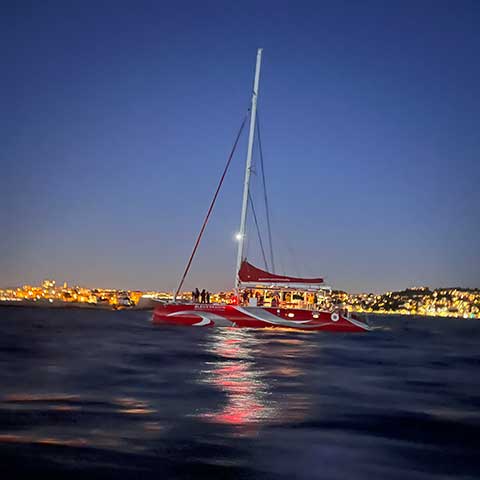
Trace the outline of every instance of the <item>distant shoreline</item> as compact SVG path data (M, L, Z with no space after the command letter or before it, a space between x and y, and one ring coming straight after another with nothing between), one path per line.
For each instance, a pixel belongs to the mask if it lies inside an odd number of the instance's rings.
M51 302L43 300L41 301L33 301L23 300L21 301L0 301L0 307L13 307L55 309L84 309L95 310L118 311L144 311L153 310L154 305L138 306L122 306L104 305L75 302L65 302L57 301ZM394 316L409 317L421 319L436 318L440 318L460 320L480 320L477 318L466 318L462 316L429 315L413 314L409 314L394 312L357 312L350 312L363 317L376 316Z
M361 312L351 311L356 315L365 317L372 316L395 316L408 317L422 319L436 319L443 318L441 319L460 320L480 320L475 317L470 317L466 318L462 316L456 316L434 315L410 314L405 313L391 312Z
M0 301L0 306L11 307L41 308L64 309L79 309L102 310L112 311L127 310L150 310L154 307L121 306L116 306L108 304L94 304L78 302L65 302L57 301L51 302L43 300L39 301L33 301L23 300L21 301Z

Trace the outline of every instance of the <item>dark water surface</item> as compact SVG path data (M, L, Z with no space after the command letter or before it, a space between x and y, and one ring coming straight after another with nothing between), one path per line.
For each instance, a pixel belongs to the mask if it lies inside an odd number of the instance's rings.
M296 333L255 330L153 327L148 312L36 309L0 307L0 455L2 478L16 478L21 474L46 474L51 478L228 478L411 479L480 479L480 321L375 317L371 322L381 328L369 334Z

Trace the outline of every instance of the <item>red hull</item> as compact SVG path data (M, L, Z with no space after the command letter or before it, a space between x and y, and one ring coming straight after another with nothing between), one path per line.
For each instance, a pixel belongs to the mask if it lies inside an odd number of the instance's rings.
M342 316L336 313L312 311L311 310L241 306L214 304L161 304L154 308L152 320L154 324L163 324L205 327L222 326L244 328L285 328L310 331L361 332L371 330L367 324L357 319Z

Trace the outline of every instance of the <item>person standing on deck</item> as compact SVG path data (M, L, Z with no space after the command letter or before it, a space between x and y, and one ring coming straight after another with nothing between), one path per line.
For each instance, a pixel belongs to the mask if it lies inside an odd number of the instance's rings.
M277 295L275 294L271 302L271 306L274 307L278 307L279 305L279 299Z
M210 304L210 292L207 291L206 294L206 303L209 304Z
M205 289L202 289L200 296L201 298L201 303L204 304L206 303L206 293Z

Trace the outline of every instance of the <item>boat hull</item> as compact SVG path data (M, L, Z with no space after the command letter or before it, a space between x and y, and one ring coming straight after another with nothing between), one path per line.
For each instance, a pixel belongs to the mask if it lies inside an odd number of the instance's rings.
M213 304L181 304L172 303L168 304L160 304L153 310L152 322L157 325L177 325L197 327L226 327L249 328L273 328L292 329L308 331L359 332L369 331L370 327L365 323L355 318L340 315L335 312L314 311L302 309L276 308Z

